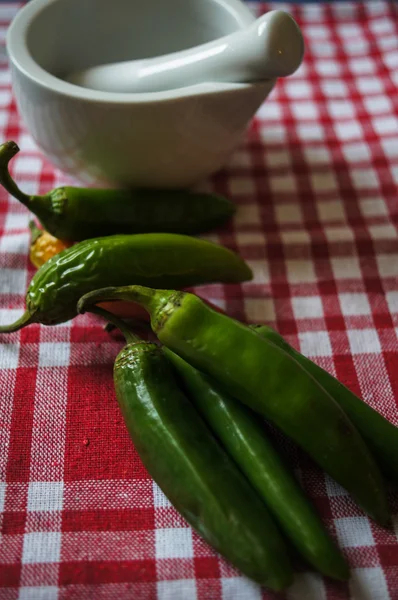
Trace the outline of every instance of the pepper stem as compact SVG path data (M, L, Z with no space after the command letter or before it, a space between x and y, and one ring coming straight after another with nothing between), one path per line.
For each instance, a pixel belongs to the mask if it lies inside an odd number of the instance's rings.
M84 312L87 306L110 300L123 300L136 303L144 307L150 314L159 307L159 301L163 300L167 301L170 296L176 292L165 290L159 290L137 285L131 286L102 288L88 293L79 300L77 307L78 312Z
M12 333L17 331L28 325L36 322L34 318L34 314L29 313L31 312L26 311L19 319L10 325L0 326L0 333Z
M20 151L18 145L12 141L8 141L0 145L0 183L7 191L24 205L28 207L31 201L30 196L22 192L11 177L8 168L9 161Z
M165 319L168 315L170 307L174 307L178 299L178 303L186 293L181 291L167 290L158 290L138 285L121 287L112 287L104 288L90 292L82 297L79 301L77 307L77 313L84 312L87 306L111 300L123 300L133 302L141 306L147 310L150 315L152 329L155 333L159 331L163 325Z
M31 244L33 244L43 235L44 231L39 228L33 220L29 220L29 228L31 232Z
M104 309L97 306L91 306L86 310L84 309L78 312L82 313L87 312L99 315L108 321L108 325L110 324L119 329L125 338L128 344L132 344L141 341L139 337L134 334L128 327L126 323L121 319Z

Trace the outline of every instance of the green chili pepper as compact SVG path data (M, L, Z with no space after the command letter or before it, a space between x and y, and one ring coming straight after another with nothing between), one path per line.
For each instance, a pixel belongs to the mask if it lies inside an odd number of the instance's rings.
M41 323L45 325L52 325L64 322L76 316L76 307L78 299L87 292L109 285L127 285L132 282L160 287L172 286L180 288L214 282L235 283L251 279L252 273L249 267L238 255L223 247L204 240L184 235L160 234L152 234L122 235L86 240L64 250L50 259L37 271L28 288L26 299L26 311L22 317L13 324L0 327L0 333L7 333L18 330L31 323Z
M389 517L384 485L378 467L359 434L341 408L323 388L288 354L277 346L262 338L248 327L209 308L194 294L164 290L156 290L138 286L99 290L87 296L85 301L95 303L104 300L121 299L133 301L145 307L151 315L151 327L162 343L195 367L217 380L227 392L269 420L300 446L339 483L349 491L364 510L382 525L388 523Z
M335 378L326 371L294 349L273 329L264 325L253 325L252 328L260 335L281 348L291 356L317 380L320 385L329 393L342 408L358 429L378 460L381 467L386 474L398 481L398 428L391 423L352 392Z
M123 327L117 319L108 316L109 320L122 330L129 344L119 353L114 366L114 380L117 399L133 442L147 470L174 506L205 540L246 575L261 584L278 591L286 587L292 582L292 571L284 542L265 507L235 465L215 439L193 406L179 388L167 359L156 344L140 341ZM98 314L106 314L100 308Z
M164 352L174 366L186 392L213 431L247 478L263 499L284 532L290 539L304 558L323 574L341 580L346 580L349 575L348 567L343 557L327 533L320 519L293 476L267 438L261 420L245 406L223 392L215 382L197 370L171 351L165 348Z
M55 237L67 241L79 241L92 238L123 233L146 233L163 232L192 234L205 232L221 224L232 217L236 209L232 202L218 195L203 193L196 193L180 190L144 190L81 188L66 186L55 189L44 195L27 195L20 190L9 174L8 162L20 151L16 143L9 141L0 146L0 182L6 190L37 216L44 228Z

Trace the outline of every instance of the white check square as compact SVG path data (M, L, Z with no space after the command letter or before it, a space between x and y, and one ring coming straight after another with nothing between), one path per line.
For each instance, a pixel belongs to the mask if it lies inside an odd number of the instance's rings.
M320 318L324 316L323 305L320 297L314 296L308 297L293 297L292 302L293 312L296 319L302 319L306 318L310 319L315 318Z
M342 24L337 26L337 30L340 36L349 38L352 37L358 37L362 36L362 30L360 26L357 24L354 23L350 24Z
M384 56L384 60L388 67L392 70L396 69L398 66L398 53L396 50L390 53L386 53Z
M381 144L385 154L390 158L397 158L398 156L398 139L395 137L391 138L385 138L381 140Z
M336 190L337 186L336 180L334 174L330 171L327 171L319 173L315 173L311 175L311 182L312 186L316 192L321 191L321 192L334 191Z
M280 105L276 102L268 101L263 103L257 113L257 116L265 120L269 119L273 120L281 118L282 114L282 110Z
M363 198L360 203L361 212L368 217L379 216L383 216L387 215L388 211L387 212L387 207L383 198L379 197L371 197L369 198Z
M232 578L221 578L222 596L222 600L261 600L263 596L262 597L261 587L244 577L234 577Z
M30 586L28 587L21 587L19 590L18 600L58 600L59 597L58 592L59 590L57 586Z
M329 111L333 118L352 117L355 115L355 111L354 106L351 101L347 100L340 100L336 99L328 102L327 106Z
M286 260L287 271L287 275L289 283L293 284L308 283L312 283L316 281L316 276L313 265L312 261L304 260Z
M344 279L361 279L361 272L358 260L354 255L349 257L335 257L331 258L332 267L334 276L337 280Z
M17 369L19 360L19 355L20 345L16 343L6 343L4 344L0 343L0 370L13 369Z
M155 529L155 539L156 557L157 559L166 558L193 558L193 550L192 531L190 527L186 527L184 528L173 528Z
M42 165L42 161L39 157L18 155L15 159L14 167L16 175L20 176L25 175L30 175L33 173L37 174L40 172Z
M317 107L315 103L309 102L297 102L292 105L292 111L297 120L304 119L315 119L319 116L319 112Z
M2 268L0 271L1 293L4 294L25 295L27 284L27 272L23 269Z
M383 35L389 33L394 33L394 24L392 20L385 18L375 20L371 20L369 24L369 28L374 32L372 33L379 35Z
M320 141L324 139L324 129L322 125L318 123L310 123L306 124L301 124L297 126L297 130L300 138L304 140L312 141L312 140L316 141Z
M172 505L168 499L163 492L155 482L153 480L152 484L153 490L153 497L154 507L157 508L168 508L172 506Z
M369 226L369 232L372 238L380 240L385 239L393 239L397 238L397 231L393 224L389 223L384 225L373 225Z
M39 348L39 366L42 367L68 366L69 362L70 352L70 344L67 342L41 342Z
M321 76L336 76L340 75L341 71L341 67L339 63L334 60L322 59L318 59L320 60L315 61L315 65L316 69Z
M352 354L358 354L379 353L381 349L380 341L376 330L370 329L358 329L356 330L348 330L347 333L351 351Z
M328 357L332 356L332 349L329 337L328 332L324 331L319 331L317 332L313 331L311 332L303 332L299 333L300 349L301 353L308 357L324 356Z
M282 192L295 192L297 188L295 179L292 174L287 173L282 176L271 176L270 181L270 185L272 189L275 193Z
M371 310L370 305L366 294L358 293L340 293L339 297L341 309L344 316L371 315Z
M290 153L285 150L270 150L265 153L266 161L267 165L272 168L273 167L279 167L283 166L286 167L291 164L291 157Z
M180 579L182 580L159 581L157 584L157 600L196 600L197 598L196 581L192 579Z
M312 95L313 91L311 84L305 81L296 81L292 82L288 82L285 84L286 94L291 98L307 98Z
M343 97L347 96L348 90L346 85L343 81L335 80L327 80L321 83L322 88L325 95L331 97Z
M20 213L8 212L5 219L5 225L4 227L6 231L11 231L17 229L25 229L28 225L30 217L28 213Z
M63 500L63 481L57 481L49 482L47 481L29 482L27 507L28 511L42 511L46 512L51 511L58 511L62 510Z
M335 127L336 135L339 139L343 141L352 139L361 138L363 133L361 127L359 123L355 121L348 122L340 122L336 123L334 127Z
M339 542L342 547L347 548L366 546L371 546L374 544L374 540L369 521L367 517L361 517L351 516L353 517L339 518L335 520L336 531Z
M372 114L389 113L387 112L392 111L392 104L390 98L385 95L375 96L370 96L363 99L364 104L368 112Z
M398 291L390 291L386 293L386 297L389 309L391 313L398 313Z
M253 323L260 323L265 322L274 321L276 317L275 312L274 303L271 298L245 298L245 311L247 318L248 322Z
M318 202L317 207L318 213L320 218L322 222L333 221L344 221L346 218L345 210L343 202L339 200L323 202Z
M374 117L372 120L373 126L379 135L386 134L394 134L398 133L398 118L393 115L388 116L384 116Z
M361 161L370 160L371 156L370 150L368 144L365 142L355 142L357 143L343 144L342 149L344 155L347 161L352 162L356 162Z
M354 184L357 189L379 188L379 180L377 174L373 168L368 166L367 168L359 168L351 169L351 176L353 180Z
M307 162L311 164L320 164L324 163L329 164L331 160L330 152L328 148L324 146L304 146L304 152Z
M30 237L28 233L17 234L5 235L1 236L0 241L0 252L5 253L26 255L29 247Z
M276 219L280 224L293 223L302 223L302 213L301 208L299 204L280 204L275 206Z
M260 214L258 204L245 204L241 206L240 205L237 216L240 225L245 224L260 224Z
M354 73L358 75L372 73L374 72L376 67L374 60L370 57L359 57L357 58L353 58L348 61L349 69Z
M311 48L313 56L318 57L326 57L330 58L336 55L336 46L334 42L327 40L323 40L321 41L318 37L311 42Z
M386 582L385 574L381 567L368 567L364 568L353 568L350 583L350 594L351 598L359 598L363 597L364 590L366 590L366 600L385 600L392 598Z
M59 562L61 543L61 532L34 532L32 533L25 533L23 542L22 561L23 564L45 563L54 563Z
M398 262L394 256L387 255L383 255L379 254L376 258L380 275L383 277L398 277Z

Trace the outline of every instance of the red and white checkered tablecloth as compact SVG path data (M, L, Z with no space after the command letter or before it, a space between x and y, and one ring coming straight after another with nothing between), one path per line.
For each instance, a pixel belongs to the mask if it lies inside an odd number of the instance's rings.
M234 222L208 237L240 252L254 269L255 280L240 286L207 286L200 293L224 307L234 317L273 325L296 347L332 373L397 425L398 381L398 14L394 3L380 1L361 4L341 3L287 6L304 30L307 48L304 64L294 76L280 82L259 111L243 144L223 171L212 178L208 185L234 199L239 208ZM251 600L285 598L289 600L398 600L398 500L391 490L395 532L383 530L365 517L348 495L294 447L283 446L297 474L349 561L353 572L349 585L328 582L303 567L286 595L275 595L250 583L218 556L180 518L145 471L129 439L115 400L111 365L123 342L103 332L101 321L92 316L83 316L54 328L35 325L0 339L0 600ZM28 211L1 189L0 196L0 323L9 323L22 313L25 289L34 271L28 261ZM17 116L4 50L0 62L0 140L14 139L22 148L11 169L23 189L31 193L44 192L67 180L45 160ZM1 40L18 6L0 4ZM260 4L254 10L265 11L272 6Z

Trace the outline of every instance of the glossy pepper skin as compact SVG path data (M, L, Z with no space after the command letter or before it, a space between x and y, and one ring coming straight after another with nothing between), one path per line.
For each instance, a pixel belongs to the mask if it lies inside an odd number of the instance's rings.
M173 365L184 390L225 448L263 500L286 535L305 559L324 575L341 580L348 579L349 571L345 560L327 533L320 519L292 474L283 462L267 437L261 420L255 414L242 404L223 392L218 386L216 382L197 370L167 348L163 351Z
M76 316L76 306L79 298L88 292L109 285L126 285L132 282L160 287L171 286L180 288L214 282L235 283L250 279L252 275L250 268L238 255L223 247L204 240L188 236L175 234L138 234L112 236L83 241L54 256L39 269L33 278L27 290L25 314L14 324L0 327L0 333L9 333L34 322L46 325L53 325L64 322Z
M114 366L114 380L117 399L131 438L147 470L174 506L205 540L247 576L259 583L275 590L285 589L292 581L292 571L284 542L265 507L213 436L192 405L180 389L164 354L156 344L145 342L134 342L129 344L119 353Z
M291 346L273 329L264 325L252 325L252 329L260 335L281 348L291 356L318 381L321 386L330 394L346 413L366 441L376 458L382 470L394 480L398 482L398 428L391 423L352 392L329 373L297 351Z
M151 327L163 344L201 371L217 380L225 391L266 418L303 448L325 471L350 492L361 507L380 524L387 524L389 519L385 489L378 467L360 435L340 407L310 375L288 354L277 346L262 338L248 327L209 308L194 294L164 290L156 290L138 286L99 290L88 295L85 301L95 303L106 300L117 299L131 300L146 307L151 316Z
M37 216L44 228L56 238L74 242L108 235L163 232L192 234L205 232L214 228L231 218L236 209L230 201L218 195L205 193L195 193L179 190L142 190L83 188L67 186L57 188L42 196L36 195L29 196L23 193L12 179L8 171L8 162L20 151L16 143L9 141L0 146L0 182L4 188Z

